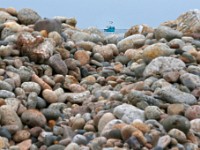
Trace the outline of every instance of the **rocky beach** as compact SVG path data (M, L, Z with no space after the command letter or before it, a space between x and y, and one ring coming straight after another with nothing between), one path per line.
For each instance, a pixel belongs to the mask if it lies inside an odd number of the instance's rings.
M99 29L92 27L85 29L77 28L78 19L61 16L56 16L52 18L43 18L34 10L27 8L19 10L11 8L0 8L0 149L5 150L200 150L200 31L200 10L190 10L182 14L177 19L159 23L158 27L154 28L144 24L134 25L124 34L113 34L105 35Z

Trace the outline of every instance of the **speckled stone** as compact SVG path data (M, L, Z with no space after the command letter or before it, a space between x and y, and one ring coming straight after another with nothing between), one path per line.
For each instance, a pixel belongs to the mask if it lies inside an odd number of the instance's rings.
M147 106L145 109L145 115L147 119L152 119L159 120L160 119L162 114L163 114L162 110L160 110L160 108L156 106Z
M30 135L30 134L31 133L26 130L19 130L21 131L17 131L13 137L13 140L18 143L23 141L29 139Z
M183 143L185 143L187 139L185 133L184 133L181 131L177 129L171 129L168 133L171 137L175 138L178 142Z
M190 123L188 119L182 116L178 115L171 115L173 116L169 116L161 121L161 123L164 127L166 130L167 131L168 131L174 128L178 129L184 132L185 133L187 133L189 131L190 127Z
M115 107L113 112L115 116L116 116L122 120L128 123L130 123L134 120L136 119L145 120L144 111L140 109L137 108L137 107L127 104L124 104L120 105L116 107Z
M184 104L170 104L167 109L167 113L170 115L180 115L184 114L185 110L186 109Z
M17 114L16 113L12 108L13 107L11 107L7 105L4 105L0 107L1 124L2 125L15 125L20 129L22 129L22 125L23 126L21 121Z
M39 126L44 127L42 126L46 125L46 119L44 115L42 113L35 109L31 109L24 111L22 114L21 119L24 124L34 127L35 126Z
M74 120L72 126L73 131L74 130L79 129L83 129L83 128L85 124L85 120L82 118L78 118Z
M198 105L194 105L192 106L187 109L186 109L185 113L185 117L186 117L190 120L191 120L195 119L200 118L200 106Z

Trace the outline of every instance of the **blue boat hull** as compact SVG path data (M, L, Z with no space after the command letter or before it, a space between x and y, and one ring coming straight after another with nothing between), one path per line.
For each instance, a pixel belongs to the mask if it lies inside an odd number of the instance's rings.
M109 27L106 29L104 29L104 32L115 32L115 27Z

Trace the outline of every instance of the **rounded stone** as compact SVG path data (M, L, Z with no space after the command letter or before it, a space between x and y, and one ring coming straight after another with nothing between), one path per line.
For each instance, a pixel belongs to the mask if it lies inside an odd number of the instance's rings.
M73 131L74 130L79 129L83 129L83 128L85 124L85 120L82 118L78 118L74 120L72 126Z
M114 115L111 113L105 113L100 119L98 123L98 130L100 134L101 132L107 123L111 121L112 120L116 119Z
M180 115L184 114L185 108L184 104L170 104L167 109L167 113L170 115Z
M194 105L192 106L187 109L186 109L185 113L185 117L186 117L190 120L191 120L195 119L200 118L200 106L198 105Z
M78 134L76 135L75 135L72 141L73 142L78 144L79 145L87 145L88 142L85 136Z
M47 150L64 150L65 148L65 146L57 144L53 145L47 148Z
M157 43L146 47L143 52L143 60L144 58L145 62L149 62L155 58L161 56L168 56L172 54L173 54L174 51L173 50L169 48L169 46L163 43Z
M0 111L1 121L0 120L2 126L3 125L15 125L19 128L17 129L22 129L22 125L23 126L21 121L17 114L16 113L11 106L7 105L4 105L0 107Z
M80 150L80 146L78 144L74 143L70 143L64 150Z
M162 110L160 110L160 108L156 106L147 106L145 109L145 115L147 119L152 119L159 120L162 114L163 114Z
M11 137L11 133L7 130L9 129L2 127L0 129L0 136L3 137L4 137L10 140L12 136Z
M58 100L58 98L55 92L51 90L47 89L45 89L44 91L43 89L42 95L47 102L50 103L56 103Z
M23 24L28 25L33 24L40 19L42 18L38 15L39 14L31 9L27 8L24 8L18 11L18 13L17 18L18 16L19 21Z
M74 57L75 59L79 61L82 66L83 66L89 63L90 59L90 57L87 51L81 50L79 50L75 52Z
M21 84L21 88L27 93L35 92L36 93L39 95L41 90L41 88L39 84L34 82L24 82Z
M61 35L57 32L55 31L53 31L48 34L48 38L50 38L54 40L57 46L58 45L62 43L62 39Z
M171 137L175 138L178 142L182 143L186 142L187 138L185 134L186 133L184 133L181 131L177 129L171 129L168 133Z
M200 132L200 119L198 118L199 119L195 119L190 121L191 127L192 130L196 132Z
M34 109L30 109L25 111L24 111L21 116L21 119L23 123L27 125L32 127L36 126L40 126L42 127L46 125L46 119L44 115L39 111Z
M190 127L190 123L188 119L182 116L178 115L172 115L170 116L169 116L162 120L161 123L165 129L167 131L168 131L174 128L184 132L185 133L187 133L189 131Z
M17 131L13 137L13 140L18 143L19 142L21 142L27 139L29 139L30 136L30 132L26 131L28 130L20 130L18 131Z
M48 109L44 109L41 111L48 121L49 120L53 120L51 119L56 120L57 120L59 116L60 118L61 114L59 110L58 109L54 109L46 108Z

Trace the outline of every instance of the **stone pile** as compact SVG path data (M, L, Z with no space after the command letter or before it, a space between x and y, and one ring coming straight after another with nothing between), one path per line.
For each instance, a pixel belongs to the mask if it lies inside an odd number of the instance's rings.
M182 149L191 150L196 150L200 148L200 40L200 24L199 20L200 10L193 10L181 15L177 20L163 23L158 27L154 29L146 25L138 25L131 27L123 37L117 34L105 35L95 28L90 28L82 30L76 27L77 21L73 18L68 18L60 16L50 19L43 19L38 13L33 10L25 8L18 11L13 8L1 8L0 13L0 149L21 150L125 150L133 149L138 150L146 150L150 149L161 150L167 149L174 150Z

